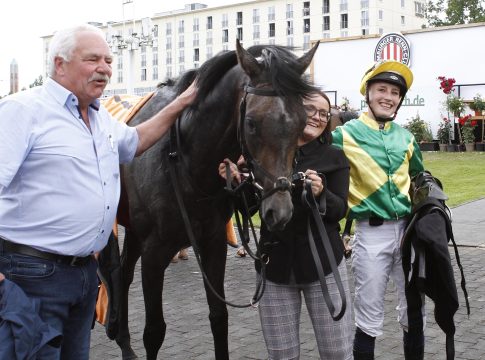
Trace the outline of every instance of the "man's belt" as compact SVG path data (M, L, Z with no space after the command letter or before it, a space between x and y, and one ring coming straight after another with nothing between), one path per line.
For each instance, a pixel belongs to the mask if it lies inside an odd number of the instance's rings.
M73 266L79 266L87 264L94 256L90 255L83 257L63 255L51 253L35 249L35 248L25 245L11 242L0 237L0 245L3 245L4 252L16 253L16 254L34 257L62 264Z

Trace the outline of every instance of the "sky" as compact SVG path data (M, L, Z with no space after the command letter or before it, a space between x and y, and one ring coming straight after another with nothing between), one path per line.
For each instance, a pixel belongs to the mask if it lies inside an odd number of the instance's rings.
M109 21L122 21L125 12L125 19L132 19L133 10L136 19L152 16L156 13L180 9L186 4L199 2L211 7L244 2L249 0L186 0L176 5L177 1L159 0L132 0L132 4L122 5L126 0L0 0L0 96L8 95L10 89L10 65L13 59L17 62L19 70L19 89L26 88L42 73L42 41L41 36L50 35L57 30L77 24L91 21L105 23Z

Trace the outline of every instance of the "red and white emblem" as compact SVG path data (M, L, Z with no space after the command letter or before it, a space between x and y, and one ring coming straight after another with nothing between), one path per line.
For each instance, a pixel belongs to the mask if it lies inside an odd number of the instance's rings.
M398 61L407 65L408 67L410 64L410 45L408 41L402 34L396 33L389 33L382 36L376 46L374 56L374 60L377 62L384 60L393 60Z

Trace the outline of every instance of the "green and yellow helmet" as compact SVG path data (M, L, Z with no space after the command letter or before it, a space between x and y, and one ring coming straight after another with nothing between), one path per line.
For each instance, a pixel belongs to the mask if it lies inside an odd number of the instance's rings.
M365 96L369 83L376 81L381 81L393 84L399 86L401 90L401 96L403 99L413 82L413 74L408 66L400 62L393 60L383 60L374 64L365 72L360 85L360 93Z

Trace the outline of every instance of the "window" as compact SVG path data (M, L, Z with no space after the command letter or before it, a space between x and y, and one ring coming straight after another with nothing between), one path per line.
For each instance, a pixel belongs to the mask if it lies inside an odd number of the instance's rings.
M401 8L405 8L405 0L401 0Z
M212 47L207 47L206 49L207 53L206 54L206 58L208 59L212 58L213 54L213 52Z
M379 30L379 35L382 35L384 32L383 28L379 28L378 32Z
M159 36L158 29L158 25L154 25L153 28L153 36L154 38L158 38Z
M184 48L184 35L179 35L179 39L178 46L180 48Z
M123 58L122 56L118 56L117 61L117 68L118 70L122 70L123 68Z
M180 49L179 52L179 57L178 62L180 63L184 63L185 61L185 53L183 49Z
M308 35L304 35L304 39L303 48L304 51L309 49L310 47L310 36Z
M303 1L303 16L309 16L310 14L310 3L309 1L305 1L304 3Z
M238 27L237 30L237 39L240 39L238 40L243 41L243 31L242 27Z
M323 31L327 31L330 30L330 16L324 16L323 19Z
M212 16L208 16L207 19L207 28L208 30L212 29L213 25L212 24Z
M305 33L309 33L310 31L310 19L304 19L304 27L303 32Z
M323 14L326 14L330 12L330 0L323 0L323 8L322 10Z
M424 17L425 7L425 6L422 2L416 1L415 2L415 15L419 17Z
M147 79L147 70L145 69L141 69L141 75L140 80L142 81L146 81Z
M287 35L292 35L293 33L293 22L294 21L290 20L288 21L287 22Z
M154 67L153 69L152 80L158 80L158 67Z
M383 19L383 10L379 10L378 14L378 18L381 22Z
M369 25L369 19L368 10L363 10L365 11L361 11L361 26L364 27L368 27Z
M253 23L259 23L260 21L259 9L253 9Z
M293 37L289 36L288 38L287 36L287 46L289 47L293 47L294 44Z
M199 35L198 33L194 33L193 36L193 47L198 47L199 45Z
M146 67L147 62L146 61L146 54L141 54L141 65L142 67Z
M361 8L363 8L364 9L369 7L369 1L367 0L361 0Z
M340 37L344 37L342 38L347 37L348 37L348 31L341 31Z
M194 32L199 31L199 20L198 18L194 18L193 21L193 30Z
M169 36L172 34L172 23L166 23L166 35Z
M253 25L253 40L255 39L259 39L260 37L260 26L258 25Z
M242 25L243 21L243 13L241 12L237 12L236 23L236 25Z
M208 31L207 33L206 40L206 45L212 45L213 41L212 31Z
M348 10L348 5L347 0L340 0L340 11L343 12L347 12Z
M286 4L286 18L289 19L293 18L293 4Z
M275 7L273 6L269 7L268 8L268 21L274 21L275 19Z
M152 56L152 64L153 66L157 66L158 64L158 53L153 53Z
M171 78L172 76L172 66L171 68L170 66L166 68L166 76L167 78Z
M172 48L172 39L173 38L169 37L167 38L166 39L167 43L166 44L166 50L171 50Z
M117 82L119 83L123 83L123 71L118 71L117 76Z
M179 34L184 33L184 20L180 20L179 22L178 31Z
M405 26L405 16L401 16L401 25L404 26Z
M171 52L167 52L166 55L166 63L167 65L172 64L172 54Z
M198 62L199 60L199 50L200 49L196 48L194 50L194 56L193 58L194 62Z
M347 29L348 27L348 14L341 14L340 27L342 29Z
M184 64L180 64L179 67L179 74L181 74L185 71L185 67Z
M222 28L227 28L228 26L228 14L226 13L227 14L222 14L222 22L221 24Z
M268 37L270 37L270 38L275 36L275 25L274 23L270 23L269 26Z
M365 28L363 28L362 31L362 35L368 35L369 33L369 29Z
M222 31L222 41L223 43L227 43L229 40L228 34L228 30L226 29Z

